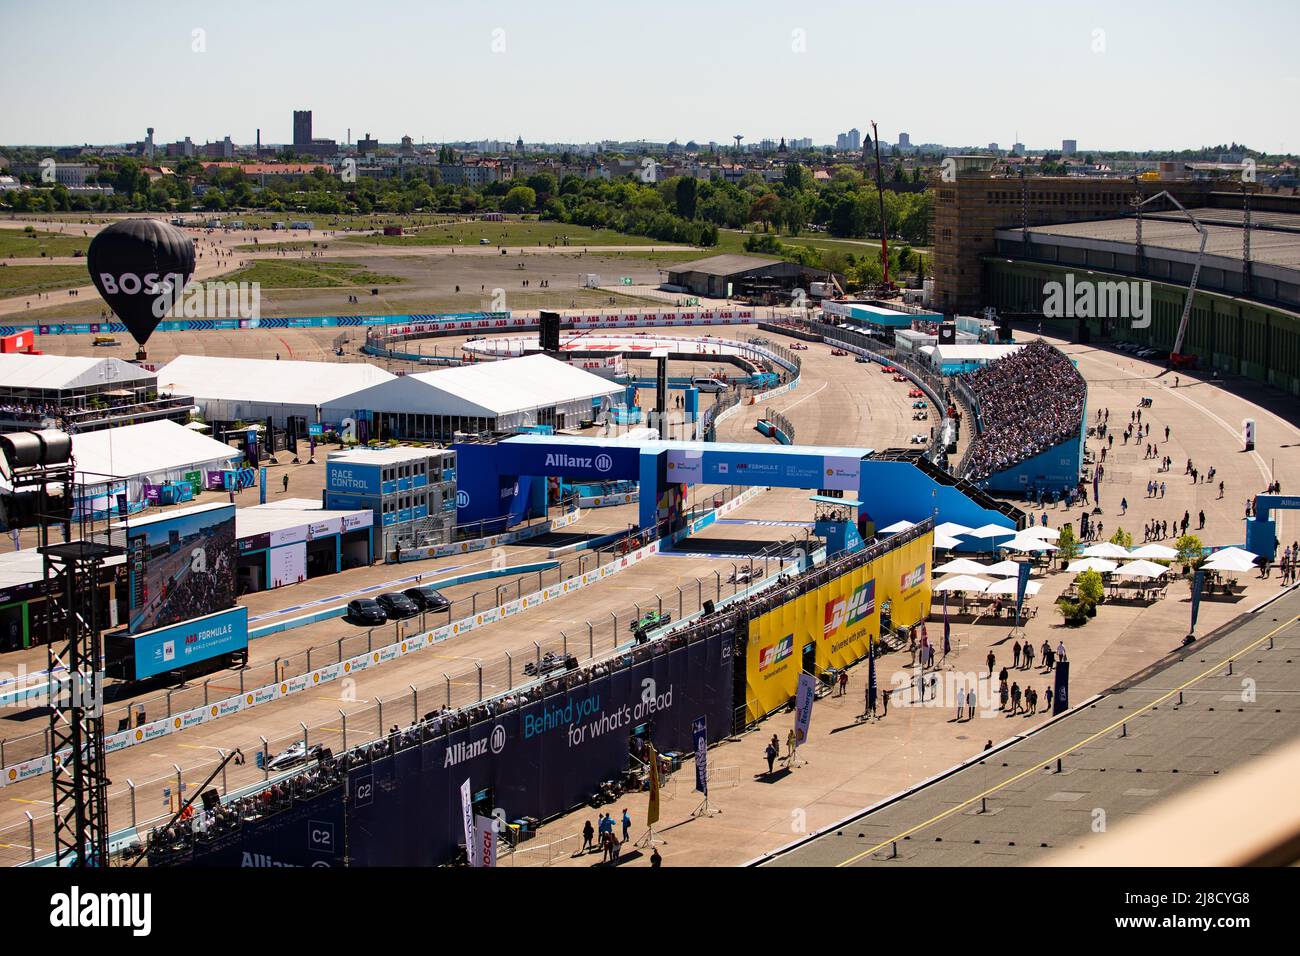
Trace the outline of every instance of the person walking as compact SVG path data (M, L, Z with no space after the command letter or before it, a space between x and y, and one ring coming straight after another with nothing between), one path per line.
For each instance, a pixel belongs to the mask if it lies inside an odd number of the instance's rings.
M289 478L287 474L282 475L282 481L283 493L287 493L289 482Z
M628 841L632 823L630 815L626 807L623 809L621 822L622 828L622 843Z
M975 687L973 686L967 690L967 707L968 719L972 719L976 716L977 693Z
M1022 694L1021 689L1017 682L1013 682L1010 690L1010 694L1012 705L1012 709L1011 713L1015 714L1020 712Z
M1020 669L1021 649L1020 641L1016 641L1013 645L1012 651L1013 657L1013 668Z
M653 868L662 868L662 857L657 848L658 847L652 848L652 853L650 859L650 866Z
M962 722L964 713L965 692L959 687L956 692L956 722Z
M594 837L594 829L589 818L585 823L583 829L583 838L582 853L585 854L591 851L594 847L593 843Z
M881 695L883 706L882 719L887 716L889 703L892 693L892 689L888 688L884 688Z
M849 680L847 669L840 671L839 680L839 692L840 696L844 696L847 692L847 688Z
M1034 654L1034 648L1030 642L1026 640L1022 654L1024 669L1032 669Z
M1066 649L1062 639L1058 644L1056 651L1056 659L1058 662L1067 660Z
M768 766L768 774L771 775L774 771L775 760L779 754L779 750L775 742L775 736L773 741L769 741L765 751L765 754Z
M1045 690L1044 696L1045 702L1044 710L1050 712L1052 708L1053 691L1050 685Z
M995 653L990 649L987 655L986 660L988 667L988 674L991 678L996 661Z
M1007 706L1009 694L1007 685L1005 681L1000 684L999 693L1000 704L999 707L999 711L1004 711Z

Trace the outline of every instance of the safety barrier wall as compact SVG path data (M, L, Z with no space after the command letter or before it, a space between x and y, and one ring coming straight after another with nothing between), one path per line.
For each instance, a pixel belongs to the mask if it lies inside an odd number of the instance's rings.
M464 838L459 787L468 778L472 792L491 786L493 804L508 821L523 817L550 818L586 802L602 780L619 777L628 767L628 735L641 726L662 753L693 750L692 723L704 715L712 732L720 736L728 727L732 687L732 630L701 628L691 634L642 646L579 679L559 683L543 696L496 711L490 718L464 727L421 725L420 739L379 758L349 760L340 785L325 788L264 817L208 839L189 839L174 850L155 847L149 864L239 866L252 860L278 866L430 866L450 862Z
M561 517L517 530L472 540L415 548L399 549L398 554L399 563L466 554L530 539L568 526L581 519L582 513L580 507Z

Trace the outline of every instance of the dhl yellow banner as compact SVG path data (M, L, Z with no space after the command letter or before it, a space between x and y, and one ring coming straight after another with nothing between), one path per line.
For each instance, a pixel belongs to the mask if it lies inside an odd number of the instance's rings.
M924 621L930 611L933 534L926 534L833 580L751 621L746 659L747 719L756 719L787 703L795 694L799 674L805 670L816 672L853 663L867 656L869 642L879 640L882 609L888 608L893 627Z

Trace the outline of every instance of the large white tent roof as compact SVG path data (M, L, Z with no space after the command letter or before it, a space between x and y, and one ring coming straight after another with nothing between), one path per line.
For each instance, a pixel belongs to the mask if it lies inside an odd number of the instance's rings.
M266 405L303 405L320 406L339 397L396 378L391 373L369 364L344 362L316 362L181 355L158 371L159 387L204 400L210 399Z
M491 417L622 393L623 389L618 384L545 355L539 354L409 375L346 395L334 404L354 409L367 409L379 411Z
M113 357L103 358L15 353L0 354L0 386L11 389L31 389L64 390L95 387L107 384L150 383L155 379L155 373Z
M173 421L162 420L133 425L73 435L72 449L77 472L85 474L85 483L92 485L108 481L107 476L126 478L161 474L199 465L241 457L241 452L231 446L191 430Z

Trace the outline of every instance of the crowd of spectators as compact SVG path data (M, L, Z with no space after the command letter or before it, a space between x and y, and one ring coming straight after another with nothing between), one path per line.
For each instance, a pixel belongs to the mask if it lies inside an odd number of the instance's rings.
M989 477L1079 435L1081 430L1086 394L1085 381L1068 357L1056 348L1036 340L1014 353L961 377L978 404L978 417L982 427L972 444L964 477L975 480Z

